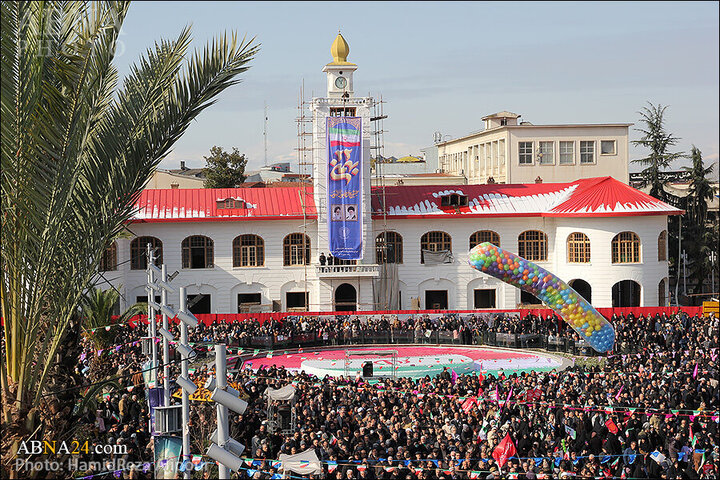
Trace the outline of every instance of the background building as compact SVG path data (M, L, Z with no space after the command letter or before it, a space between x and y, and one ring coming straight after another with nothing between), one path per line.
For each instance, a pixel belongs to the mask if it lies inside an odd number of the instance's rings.
M533 177L525 184L411 185L402 184L370 187L370 120L373 98L353 96L353 74L357 66L347 61L348 45L339 34L332 47L334 61L323 67L328 83L327 96L311 99L312 147L309 151L313 182L274 188L144 190L138 202L138 212L129 228L135 237L120 239L106 251L102 263L103 275L123 293L126 304L145 299L145 248L149 242L171 272L178 272L172 284L187 287L190 309L196 313L228 313L242 311L307 310L313 311L433 308L465 309L480 308L509 308L538 301L533 297L467 266L468 249L487 240L536 262L568 282L597 307L666 305L668 298L667 217L681 211L628 186L626 161L621 180L611 175L554 183L535 183ZM326 120L329 115L362 117L363 185L359 205L363 216L363 260L322 263L319 257L328 253ZM513 144L545 142L554 133L556 142L592 142L601 150L603 141L614 141L615 155L606 154L610 165L627 158L627 126L549 126L533 128L511 124L518 116L486 116L488 134L447 142L439 148L473 146L467 157L450 160L447 153L440 158L462 171L462 162L479 155L480 149L492 156L492 170L473 170L473 175L502 174L514 179ZM604 159L596 149L596 161L590 166L581 163L581 150L576 150L576 168L601 168ZM507 162L494 162L498 151L504 151ZM532 165L535 169L555 171L550 165Z
M520 115L504 111L483 117L484 129L458 138L436 143L439 166L442 171L466 176L469 183L532 183L539 179L546 182L566 182L581 178L610 176L624 183L628 183L628 131L629 123L600 124L535 125L528 122L519 122Z

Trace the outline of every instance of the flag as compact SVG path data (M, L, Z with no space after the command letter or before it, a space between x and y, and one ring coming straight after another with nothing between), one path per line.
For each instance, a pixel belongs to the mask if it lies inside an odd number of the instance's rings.
M620 397L621 394L624 388L624 384L623 386L622 384L616 396L615 397L616 401L619 401Z
M461 408L467 415L475 403L475 399L473 397L469 397L462 403Z
M333 461L327 461L328 467L328 473L330 473L334 472L337 467L337 462Z
M458 375L453 368L451 371L451 384L454 386L456 383L458 376Z
M689 436L691 443L691 447L694 448L697 441L697 439L696 435L694 435L692 427L692 423L689 427Z
M500 469L507 463L508 459L516 454L516 449L510 436L510 434L507 434L497 447L493 450L492 457L498 462Z
M479 471L471 471L469 474L469 478L474 480L475 479L480 479L481 477L481 472Z
M573 428L566 424L565 427L565 431L574 441L576 438L576 432Z
M501 410L505 408L505 407L509 401L513 393L514 386L512 385L511 384L511 388L501 409Z
M619 430L618 428L611 418L605 422L605 425L611 433L616 434L620 431Z
M656 450L650 454L650 456L654 461L660 465L661 465L664 460L665 462L666 457L663 454Z
M698 369L699 363L696 363L693 373L692 377L695 379L698 373Z

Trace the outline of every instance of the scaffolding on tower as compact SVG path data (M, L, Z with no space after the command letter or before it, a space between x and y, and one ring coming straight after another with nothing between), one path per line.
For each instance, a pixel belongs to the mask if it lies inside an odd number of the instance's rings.
M375 246L377 260L380 265L380 277L373 282L373 298L374 304L373 309L380 310L399 310L399 294L397 265L395 256L398 252L392 251L392 262L389 262L386 191L386 181L384 171L384 133L388 132L384 129L384 120L388 117L384 112L384 101L381 94L379 100L373 103L373 113L370 119L373 130L371 131L373 142L371 146L371 158L375 158L374 169L375 182L380 188L379 202L382 214L382 235L380 243Z
M313 171L313 153L312 128L313 122L312 113L309 117L306 110L310 102L305 102L304 83L303 79L300 90L298 104L298 116L296 117L297 129L298 172L300 176L301 187L299 193L303 214L303 234L302 249L304 272L305 311L309 311L310 301L310 292L308 286L308 260L312 261L312 257L308 259L306 253L307 227L308 221L306 200L310 194L310 190L314 182ZM312 138L308 146L307 137ZM319 207L316 204L316 211ZM310 125L310 131L307 130Z

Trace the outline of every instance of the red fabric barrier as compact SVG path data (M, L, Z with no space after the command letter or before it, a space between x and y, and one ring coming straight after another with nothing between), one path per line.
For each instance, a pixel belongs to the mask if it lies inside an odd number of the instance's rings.
M196 317L207 326L214 323L232 323L255 319L261 324L270 319L279 320L289 316L300 316L357 315L382 315L411 314L415 315L430 314L441 314L454 313L469 314L508 313L520 315L530 314L545 317L553 314L553 310L546 308L533 308L531 309L480 310L398 310L376 311L344 312L278 312L231 314L197 314ZM668 315L675 313L681 310L691 316L702 313L702 307L629 307L625 308L600 308L596 309L609 320L613 314L622 315L627 315L631 313L635 316L651 316L664 313ZM133 317L129 323L132 328L136 327L139 320L144 326L148 323L146 315ZM176 318L171 323L179 323ZM162 320L159 315L157 320Z

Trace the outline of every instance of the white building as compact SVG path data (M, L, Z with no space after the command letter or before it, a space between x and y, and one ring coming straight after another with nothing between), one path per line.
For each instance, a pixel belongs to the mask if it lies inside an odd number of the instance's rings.
M536 262L570 283L597 307L622 306L653 306L667 303L667 217L680 211L608 176L561 183L370 187L369 120L373 99L353 96L353 73L358 66L347 62L348 45L339 34L332 47L334 61L324 67L328 83L327 96L313 99L313 185L284 188L194 189L144 190L138 202L138 212L129 228L136 237L119 239L105 254L102 264L104 275L123 293L126 304L145 299L145 250L148 242L156 248L169 273L178 272L172 284L187 287L191 308L195 313L226 313L298 309L314 311L447 308L451 309L508 308L535 301L533 297L469 267L466 254L472 245L487 240ZM363 188L361 204L364 217L363 259L354 264L319 265L319 256L328 252L326 193L326 117L344 114L363 118Z
M465 175L470 183L532 183L539 179L546 182L568 182L580 178L609 176L628 184L628 131L629 123L606 124L575 124L535 125L528 122L519 122L520 115L504 111L483 117L484 130L436 144L440 167L445 172Z

